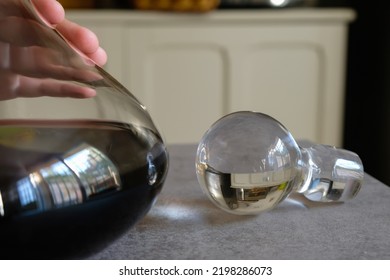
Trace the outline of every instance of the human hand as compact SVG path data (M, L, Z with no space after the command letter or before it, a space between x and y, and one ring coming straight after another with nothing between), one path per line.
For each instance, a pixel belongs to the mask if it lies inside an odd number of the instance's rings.
M54 27L79 51L99 65L105 64L107 58L106 54L99 44L98 39L94 33L87 29L65 19L63 7L54 0L32 0L35 8L43 24L26 15L22 7L18 6L18 2L11 0L2 0L0 4L0 54L2 58L0 62L0 82L3 88L0 94L0 100L6 100L21 97L56 96L63 97L85 98L95 96L95 89L68 81L74 81L85 82L97 80L101 77L92 67L93 63L84 59L65 43L61 41L55 32L46 26ZM57 49L59 41L61 48Z
M92 31L66 19L64 10L60 3L54 0L34 0L32 1L36 8L39 13L46 22L54 27L68 40L79 50L89 57L99 65L104 65L107 60L107 55L105 51L100 47L98 39Z

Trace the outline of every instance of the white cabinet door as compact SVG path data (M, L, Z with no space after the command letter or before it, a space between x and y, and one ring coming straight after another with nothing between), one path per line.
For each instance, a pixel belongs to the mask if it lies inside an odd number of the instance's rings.
M307 139L319 143L324 143L339 146L342 140L342 134L345 66L344 55L346 32L345 26L339 25L314 24L310 26L302 25L259 27L252 31L252 36L247 36L238 50L231 56L234 60L231 64L234 71L234 83L231 90L231 110L252 110L259 111L269 114L284 124L297 139Z
M228 75L230 66L226 48L217 37L217 30L207 30L195 28L166 27L140 28L132 28L128 31L127 42L128 50L126 63L129 68L128 74L129 78L127 86L146 106L165 137L168 143L193 143L199 141L202 135L211 123L228 111Z
M168 142L182 143L198 141L207 128L221 116L232 111L251 110L267 113L279 120L288 128L297 139L306 139L321 143L340 145L343 107L343 94L345 27L336 25L317 25L309 26L300 24L292 25L239 26L226 24L218 27L176 26L133 27L127 31L126 42L127 57L124 61L129 67L127 85L141 100L147 107L165 135Z

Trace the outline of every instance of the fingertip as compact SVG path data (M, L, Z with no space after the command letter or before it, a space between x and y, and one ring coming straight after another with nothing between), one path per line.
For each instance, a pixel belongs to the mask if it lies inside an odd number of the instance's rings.
M60 88L59 92L55 92L52 96L61 97L65 97L81 99L91 98L96 96L96 90L92 88L71 84L64 83Z
M48 24L55 25L63 21L65 17L65 12L63 7L58 1L52 0L33 0L32 2L40 16L41 16L43 20L47 22Z
M85 87L81 89L80 89L78 98L91 98L95 96L96 96L96 90L91 88Z
M72 35L75 37L71 38L71 40L76 46L78 48L87 55L95 53L98 50L99 46L99 42L97 37L96 34L87 28L75 24L76 28L73 29L75 33Z
M107 60L107 54L105 50L103 48L99 47L96 52L90 55L90 58L96 63L100 66L102 66L106 64Z
M53 13L52 19L53 23L52 21L53 24L57 24L63 21L65 17L65 11L63 7L58 1L54 1L54 5L52 13Z

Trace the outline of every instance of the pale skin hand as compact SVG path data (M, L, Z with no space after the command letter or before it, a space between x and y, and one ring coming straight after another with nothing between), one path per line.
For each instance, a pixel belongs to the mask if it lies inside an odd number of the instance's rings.
M0 100L6 100L21 97L54 96L80 98L92 97L96 94L93 89L66 82L66 80L92 80L97 79L96 73L78 69L61 60L61 56L56 55L55 50L49 49L39 45L39 41L34 36L34 32L48 32L38 24L17 16L20 12L14 1L8 0L1 0L0 7L0 81L2 88L0 95ZM54 27L74 46L99 65L105 64L107 57L106 53L99 45L98 39L93 32L66 19L63 7L56 0L32 0L33 4L43 20L49 25Z
M89 57L99 65L105 65L107 58L107 56L104 50L99 46L99 42L97 37L93 32L66 19L65 18L65 13L63 8L57 1L53 0L33 0L33 2L40 14L46 19L48 23L56 27L56 29L75 45L76 49L77 48Z

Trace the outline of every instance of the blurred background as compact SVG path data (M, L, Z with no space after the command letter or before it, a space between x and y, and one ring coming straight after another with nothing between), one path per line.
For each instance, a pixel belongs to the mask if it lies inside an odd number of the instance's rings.
M372 1L352 0L345 4L355 9L357 16L356 20L351 24L349 36L348 61L345 116L344 135L344 147L358 153L362 159L367 172L390 186L390 68L390 7L388 1L382 3L382 6L372 5Z
M361 0L274 0L223 0L219 1L207 0L192 1L180 0L175 1L161 0L157 1L139 0L128 1L110 0L95 1L91 0L80 1L62 0L60 2L68 9L121 9L126 10L141 9L146 10L151 9L208 12L214 10L256 10L277 8L282 9L297 9L350 8L356 12L356 18L349 23L347 52L346 53L346 70L344 90L345 94L343 117L342 146L359 154L363 161L365 167L365 171L390 186L390 131L390 21L390 6L388 1L377 2ZM176 6L171 5L176 1Z

